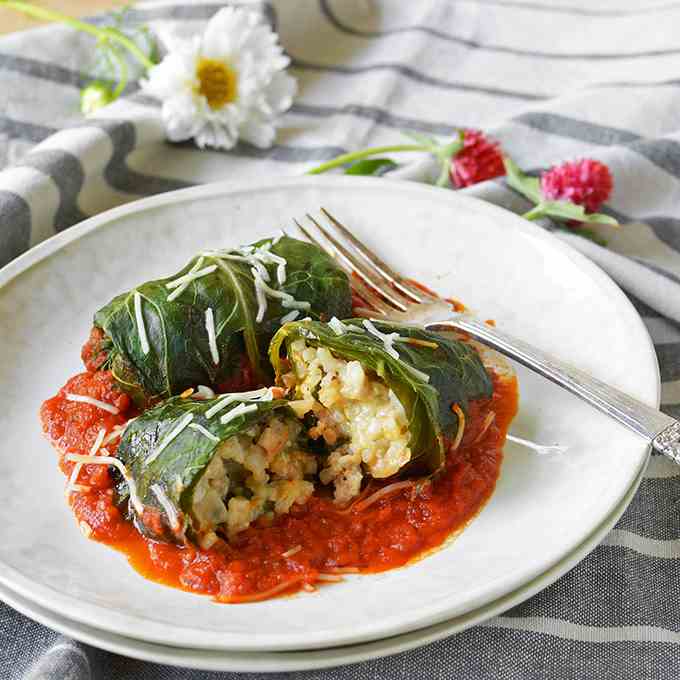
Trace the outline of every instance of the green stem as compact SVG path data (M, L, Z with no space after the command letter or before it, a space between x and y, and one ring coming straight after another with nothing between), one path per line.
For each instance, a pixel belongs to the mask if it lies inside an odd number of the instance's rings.
M538 204L532 208L532 209L525 213L522 217L528 220L533 220L544 216L544 210L542 205Z
M110 49L118 66L119 72L119 79L118 84L112 94L113 99L117 99L123 91L128 81L128 68L126 60L119 53L117 49Z
M19 0L0 0L0 6L11 8L30 16L49 21L61 22L70 26L75 29L92 35L101 40L110 40L119 44L127 49L148 71L154 64L148 57L134 42L118 31L106 28L100 28L56 11L36 6L30 3Z
M306 174L311 175L320 174L328 170L339 167L351 162L369 157L378 154L393 152L412 151L429 151L432 149L428 146L415 144L404 144L398 145L367 148L359 151L343 154L309 170Z

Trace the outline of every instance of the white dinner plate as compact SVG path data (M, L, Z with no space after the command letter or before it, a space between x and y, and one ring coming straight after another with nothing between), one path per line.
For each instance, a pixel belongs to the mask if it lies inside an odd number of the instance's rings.
M111 652L151 662L215 671L271 673L310 670L350 664L400 653L443 639L503 612L546 587L570 569L597 545L625 510L636 491L643 476L644 468L613 513L580 546L547 572L510 594L463 616L412 632L371 642L327 649L285 652L235 652L175 647L146 642L104 631L68 619L55 612L43 608L0 584L0 598L25 615L70 637Z
M623 293L592 263L539 228L499 208L452 192L410 184L354 178L301 178L258 186L208 185L154 197L107 212L61 234L25 254L0 272L0 327L3 335L0 356L0 422L3 434L0 457L4 472L4 497L0 509L0 583L42 607L89 626L151 642L186 647L239 651L303 650L360 643L409 632L467 614L517 590L564 559L611 515L636 479L648 456L645 442L566 393L528 372L520 372L521 407L514 431L532 439L569 445L569 453L558 459L517 451L507 456L496 491L484 510L456 540L427 558L408 567L376 575L352 577L317 592L246 605L217 605L207 598L149 583L133 571L120 554L82 537L63 498L63 480L51 448L42 437L36 415L42 400L54 394L70 375L80 370L79 349L89 331L93 312L115 294L145 280L174 272L199 249L251 242L323 205L349 225L393 266L442 293L455 296L507 330L583 368L651 405L658 404L659 382L655 352L643 324Z

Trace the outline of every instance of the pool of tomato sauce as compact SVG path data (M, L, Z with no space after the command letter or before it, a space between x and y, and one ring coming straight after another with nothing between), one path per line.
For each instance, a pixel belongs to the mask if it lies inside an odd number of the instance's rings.
M83 533L124 553L135 570L150 580L187 591L210 595L217 601L233 603L255 601L340 580L345 572L380 572L405 565L438 547L475 517L492 494L501 469L505 434L517 410L518 392L515 378L491 372L494 390L492 398L471 403L460 446L448 454L445 468L431 481L417 488L400 489L362 508L363 502L388 483L374 482L351 507L339 509L329 496L317 491L305 505L294 505L289 515L278 516L273 522L260 521L237 536L231 544L206 550L157 542L142 536L114 505L113 484L106 465L84 465L77 481L82 489L71 493L68 500ZM72 377L56 395L42 404L40 415L45 433L59 453L59 468L69 477L75 463L65 460L65 453L89 453L101 428L109 432L137 414L127 395L118 390L109 371L89 370ZM66 392L89 396L116 406L120 413L114 415L90 404L66 400ZM97 368L98 360L92 358L91 345L99 339L94 334L82 349L86 367ZM480 438L488 411L494 411L496 417ZM105 452L115 455L115 441ZM240 382L248 382L247 373Z

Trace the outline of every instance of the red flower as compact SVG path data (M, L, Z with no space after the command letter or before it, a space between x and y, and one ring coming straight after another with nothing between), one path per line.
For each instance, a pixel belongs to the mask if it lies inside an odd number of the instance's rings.
M469 129L464 131L464 138L463 147L452 159L450 171L450 178L453 185L458 188L466 187L487 180L504 175L505 173L502 154L498 143L490 140L480 131Z
M583 159L578 161L566 162L552 168L541 175L540 181L541 191L545 198L551 200L565 200L582 206L589 212L597 212L601 206L609 197L613 188L613 179L607 166L598 161L590 159Z

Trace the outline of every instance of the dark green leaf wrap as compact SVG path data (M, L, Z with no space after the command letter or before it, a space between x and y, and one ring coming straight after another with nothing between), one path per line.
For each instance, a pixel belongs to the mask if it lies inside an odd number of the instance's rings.
M125 465L135 484L137 496L145 508L143 513L132 513L137 525L145 534L159 539L178 540L180 532L173 532L166 513L152 487L159 484L170 501L187 520L187 529L191 530L190 514L194 490L221 443L233 436L242 433L280 409L288 410L287 401L281 399L257 402L239 402L230 404L208 419L207 413L223 396L215 399L201 401L176 397L148 410L129 423L124 432L117 450L117 458ZM147 462L158 447L188 413L193 415L192 420L151 462ZM220 418L243 403L254 403L258 409L236 417L224 425ZM128 484L121 478L117 488L117 500L120 505L130 498ZM215 441L189 425L200 425L220 441Z
M492 382L476 351L465 343L411 326L374 322L375 327L382 333L397 333L402 337L426 342L429 346L399 341L394 343L399 360L389 354L383 341L365 329L360 318L341 322L349 329L339 335L327 324L314 321L287 322L275 335L270 346L270 359L278 377L287 370L281 362L291 342L303 337L309 346L328 348L335 356L348 360L356 360L379 376L394 392L402 404L409 420L411 457L410 469L418 468L431 472L441 467L445 458L445 439L453 440L458 429L458 416L451 409L456 403L467 414L468 401L491 397L493 390ZM428 375L428 382L416 372Z
M281 324L281 318L292 311L279 299L267 296L267 308L262 321L257 321L258 304L251 264L224 257L240 253L226 250L199 254L173 276L144 283L133 290L119 295L95 314L94 324L105 332L109 355L108 365L120 385L141 405L179 394L186 389L201 384L224 389L239 375L244 364L249 363L256 380L263 383L271 376L270 368L264 358L268 341ZM347 275L317 246L284 236L278 240L267 239L254 243L253 247L269 246L270 252L286 261L286 278L284 284L278 284L276 263L263 264L269 275L271 287L293 296L296 301L310 303L310 309L301 311L300 315L318 319L349 315L351 311L351 293ZM192 281L175 300L167 301L173 290L166 285L194 269L202 269L215 266L215 271ZM213 311L219 362L216 366L211 355L205 317L208 307ZM149 346L149 352L144 354L135 316L135 291L141 296L141 310Z

